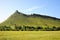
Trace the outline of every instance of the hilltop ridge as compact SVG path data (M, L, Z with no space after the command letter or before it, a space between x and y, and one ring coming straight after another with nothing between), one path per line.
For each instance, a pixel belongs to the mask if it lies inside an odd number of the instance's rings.
M36 26L47 26L45 25L52 26L60 26L60 19L58 18L49 16L37 14L33 14L29 15L22 13L17 10L9 17L9 18L2 23L0 24L3 25L11 25L11 26L15 24L23 26L21 25L25 25Z
M43 15L34 13L30 15L25 14L18 11L18 10L14 11L20 15L21 14L25 16L30 16L39 17L50 18L57 20L60 20L60 18L52 17L47 15Z

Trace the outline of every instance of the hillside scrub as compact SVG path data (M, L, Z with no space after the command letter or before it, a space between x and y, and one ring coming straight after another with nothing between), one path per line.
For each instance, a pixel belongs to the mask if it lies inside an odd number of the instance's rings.
M0 29L0 31L59 31L60 29L60 27L54 27L56 26L50 27L46 26L48 27L36 26L38 27L30 26L24 26L26 25L20 26L14 25L14 27L13 28L9 26L8 26L4 25L6 26L1 26Z

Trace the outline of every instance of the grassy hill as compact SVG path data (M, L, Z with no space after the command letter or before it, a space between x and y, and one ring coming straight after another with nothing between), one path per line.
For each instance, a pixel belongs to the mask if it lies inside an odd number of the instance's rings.
M13 26L14 24L22 26L22 25L35 26L44 26L42 27L49 26L49 27L56 26L60 26L60 19L53 17L43 15L35 14L27 15L17 11L13 13L14 14L10 16L7 20L0 24L1 25L6 25Z

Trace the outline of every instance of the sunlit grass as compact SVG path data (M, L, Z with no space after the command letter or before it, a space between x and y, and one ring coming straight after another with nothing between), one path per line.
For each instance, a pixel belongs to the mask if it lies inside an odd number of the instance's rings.
M60 31L0 31L0 40L60 40Z

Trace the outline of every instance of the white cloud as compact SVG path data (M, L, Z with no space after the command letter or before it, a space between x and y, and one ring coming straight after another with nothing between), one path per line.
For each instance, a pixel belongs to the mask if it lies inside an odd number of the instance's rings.
M48 15L50 14L39 12L41 13L37 13L37 14L44 15Z
M31 12L37 10L37 9L40 10L45 9L43 8L47 5L43 5L39 6L35 6L28 8L23 11L26 13Z
M34 7L28 8L24 11L26 12L30 12L39 8L40 7L35 6Z

